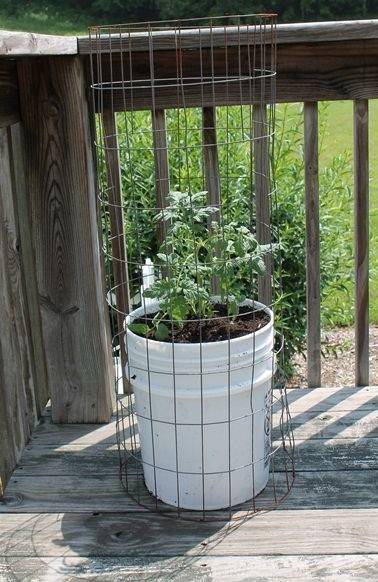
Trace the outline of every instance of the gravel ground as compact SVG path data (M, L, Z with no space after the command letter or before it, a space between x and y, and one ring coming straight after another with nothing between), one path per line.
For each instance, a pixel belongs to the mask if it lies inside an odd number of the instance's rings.
M322 385L344 386L354 385L354 367L355 359L354 336L354 328L337 328L327 331L322 334ZM378 384L378 326L370 326L370 384ZM297 370L289 385L303 387L307 385L306 377L307 365L305 358L301 357L297 357L296 362Z

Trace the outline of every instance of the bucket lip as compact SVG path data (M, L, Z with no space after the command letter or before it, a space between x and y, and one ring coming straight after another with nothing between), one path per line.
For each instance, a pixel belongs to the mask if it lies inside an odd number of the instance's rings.
M263 310L269 315L270 319L268 323L258 330L254 332L236 337L229 340L228 339L214 342L195 342L191 343L171 342L164 342L153 339L145 338L134 333L125 325L127 331L127 335L138 340L148 341L150 346L150 342L158 347L168 346L174 344L176 349L180 349L180 345L187 349L191 346L196 347L205 346L203 345L216 347L225 345L230 342L235 344L249 339L254 336L257 338L271 329L274 324L274 313L268 306L258 301L251 299L247 299L240 304L240 306L251 304L258 307L259 310ZM142 307L139 307L128 314L124 321L127 325ZM153 308L153 309L160 304L157 300L150 303L148 307Z

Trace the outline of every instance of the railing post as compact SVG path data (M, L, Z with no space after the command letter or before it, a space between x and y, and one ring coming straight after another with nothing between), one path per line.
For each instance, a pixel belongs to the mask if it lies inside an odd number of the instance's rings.
M17 199L14 190L14 178L12 166L11 127L0 128L0 287L1 291L0 310L0 479L0 498L3 494L6 484L29 438L37 420L38 405L38 380L35 369L30 316L24 275L25 269L23 262L23 238L20 242L20 218L18 214Z
M321 340L320 317L320 237L319 214L318 150L318 102L305 102L304 107L304 144L305 166L305 191L306 213L307 286L307 378L309 387L317 387L321 385Z
M368 150L368 99L359 99L354 102L354 184L355 206L355 327L355 381L357 386L369 385L369 173Z
M170 190L169 169L169 165L167 139L166 114L164 109L155 109L151 111L153 138L155 170L156 190L156 207L162 210L167 207L167 196ZM166 226L161 219L158 226L158 237L159 243L162 243L165 237L165 230Z
M257 239L262 244L271 244L270 215L270 190L269 167L269 126L267 116L267 105L253 105L253 112L254 161L254 169L255 175L256 227ZM260 301L266 305L270 305L272 301L272 256L265 256L266 274L258 277L258 296Z
M219 167L216 127L216 107L203 107L203 149L204 169L206 181L206 186L208 194L208 205L218 208L218 212L213 214L209 218L209 226L211 229L211 221L219 222L220 218L219 214L221 211L221 193ZM220 295L220 289L219 278L214 277L212 281L212 288L214 295Z
M112 411L114 388L110 346L107 341L106 329L108 314L105 307L98 234L93 158L91 150L90 123L85 91L84 68L79 56L20 59L18 66L22 122L24 127L26 175L30 208L31 232L35 251L38 289L42 314L42 323L52 404L53 422L108 422Z
M127 362L124 328L125 316L130 312L130 295L128 271L127 247L125 238L120 163L118 134L116 120L116 114L110 109L103 109L102 118L104 128L105 156L108 180L108 196L111 238L112 266L114 281L114 292L116 299L116 314L122 371L122 381L124 393L131 393L131 386L125 375L125 369ZM117 385L121 380L117 377Z

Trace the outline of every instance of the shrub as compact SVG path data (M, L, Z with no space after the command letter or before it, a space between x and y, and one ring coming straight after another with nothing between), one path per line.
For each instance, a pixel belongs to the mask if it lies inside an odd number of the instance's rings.
M284 332L286 349L285 372L288 377L293 371L293 354L304 352L306 335L306 250L302 116L298 106L286 105L278 108L274 165L277 192L272 214L272 222L280 232L282 267L275 272L278 326ZM321 235L321 290L323 303L322 320L324 326L331 326L336 322L349 323L352 307L349 291L352 277L352 235L350 206L351 200L350 178L351 174L351 162L348 154L335 157L320 173ZM150 121L149 112L133 113L133 118L127 114L120 115L118 120L122 149L126 142L121 138L130 131L131 151L122 153L122 180L125 214L125 226L129 257L132 293L137 293L141 282L138 264L141 258L149 256L156 261L158 249L155 216L156 197L154 189L154 163L151 131L147 131ZM167 112L167 124L169 131L170 181L171 189L185 191L190 188L192 192L203 190L201 151L201 117L201 110L192 109L183 113ZM232 147L219 146L220 171L227 164L233 171L221 176L222 195L225 219L237 226L246 225L246 218L253 214L251 203L250 178L247 172L249 144L236 140ZM225 129L236 132L241 123L240 108L218 108L219 144L225 143ZM185 159L179 147L185 141L190 147L191 154ZM251 292L251 285L246 274L245 281L246 295ZM324 122L320 129L321 141L325 130ZM321 118L325 118L327 109L322 109ZM251 227L251 217L247 226Z

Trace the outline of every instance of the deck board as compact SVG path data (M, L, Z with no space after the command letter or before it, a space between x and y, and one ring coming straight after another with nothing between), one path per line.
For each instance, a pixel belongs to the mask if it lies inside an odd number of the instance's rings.
M153 581L179 580L183 582L206 582L215 581L244 582L251 579L255 582L270 582L274 580L286 581L313 580L324 582L334 582L338 579L347 582L365 581L363 582L377 581L378 555L367 555L300 556L214 557L134 558L123 557L111 558L90 558L76 557L60 558L34 557L25 559L13 558L0 559L0 574L4 579L36 581L43 580L74 582L79 578L94 580L100 579L104 582L146 580Z
M279 575L279 580L377 580L378 574L378 387L354 388L293 389L288 392L297 444L297 478L293 491L278 510L260 514L233 527L225 523L192 523L151 514L126 497L118 480L118 462L115 441L115 422L105 425L52 425L49 414L45 414L8 485L5 503L0 503L0 580L31 579L75 580L79 578L92 579L98 576L105 580L165 579L194 580L245 580L247 572L253 572L253 580L271 580Z
M109 557L119 556L132 557L172 557L181 555L202 556L306 555L319 554L330 555L339 553L353 555L357 553L366 554L377 552L378 508L368 509L351 509L347 511L338 509L274 511L262 514L232 526L225 522L209 523L191 522L146 514L129 513L95 514L91 513L27 514L8 514L0 519L1 557L16 555L22 557L37 555L52 557L79 555Z
M41 476L31 477L18 474L10 480L5 497L5 501L0 507L0 513L12 512L78 512L85 511L108 512L141 512L148 511L124 494L117 475L99 475ZM359 508L376 507L378 500L377 486L378 480L378 470L365 470L309 472L298 471L293 491L276 511L288 509L348 508ZM256 507L261 507L272 500L272 487L267 487L256 499ZM276 473L276 485L280 493L284 494L285 482L284 473ZM149 495L143 488L140 493L141 500L148 503ZM245 507L250 507L249 502Z
M22 458L14 475L21 476L50 476L91 475L95 463L97 475L118 475L118 451L115 444L97 444L92 446L76 444L67 444L59 445L30 446ZM320 447L318 440L304 439L296 440L296 456L297 464L301 471L328 471L347 470L378 469L378 438L336 438L326 438ZM282 471L283 458L278 458L275 465L275 470Z

